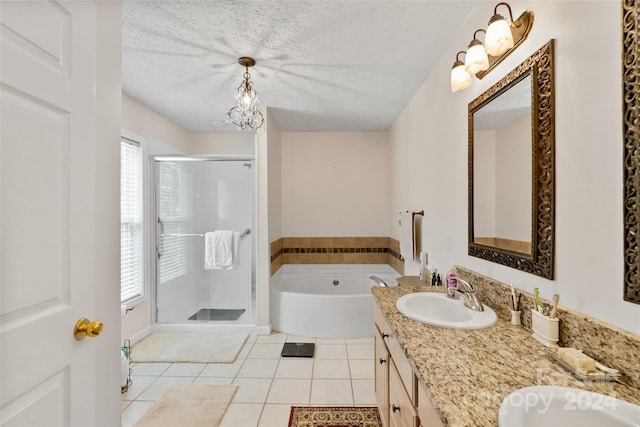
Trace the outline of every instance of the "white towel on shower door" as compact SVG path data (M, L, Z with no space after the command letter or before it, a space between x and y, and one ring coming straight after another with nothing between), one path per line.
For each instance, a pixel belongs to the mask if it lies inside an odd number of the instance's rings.
M205 233L205 269L209 270L214 269L231 269L235 266L237 258L237 250L239 238L239 233L228 230L217 230L217 231Z

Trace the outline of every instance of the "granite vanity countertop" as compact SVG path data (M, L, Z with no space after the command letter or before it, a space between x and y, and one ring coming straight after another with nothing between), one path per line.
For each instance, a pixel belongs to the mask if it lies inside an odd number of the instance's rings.
M544 350L544 346L532 338L530 331L499 317L496 325L485 329L473 330L447 329L428 325L409 319L397 311L395 304L398 298L411 292L443 291L443 287L373 287L372 292L377 303L388 320L417 375L419 382L426 386L431 402L439 412L443 424L450 426L497 426L499 405L507 395L520 388L536 385L557 385L584 389L604 394L640 405L640 389L629 384L608 382L582 382L551 360Z

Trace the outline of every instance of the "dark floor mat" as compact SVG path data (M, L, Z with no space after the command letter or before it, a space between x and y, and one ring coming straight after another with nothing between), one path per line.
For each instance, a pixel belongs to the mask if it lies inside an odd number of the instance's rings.
M285 343L281 352L281 357L301 357L312 358L314 351L314 343L293 343Z
M196 313L188 318L191 320L201 320L205 321L209 320L220 321L234 321L239 319L246 310L244 309L210 309L201 309Z

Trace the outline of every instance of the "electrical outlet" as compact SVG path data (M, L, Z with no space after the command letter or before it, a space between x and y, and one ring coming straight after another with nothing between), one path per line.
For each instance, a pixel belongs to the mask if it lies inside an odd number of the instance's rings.
M449 251L453 251L453 238L452 233L447 233L447 250Z

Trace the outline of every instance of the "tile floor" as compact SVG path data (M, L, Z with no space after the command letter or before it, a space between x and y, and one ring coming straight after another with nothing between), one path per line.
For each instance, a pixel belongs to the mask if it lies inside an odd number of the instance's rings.
M122 394L122 427L132 426L172 384L195 383L220 384L237 384L239 387L219 427L287 427L291 406L375 406L374 381L373 338L353 339L319 339L274 333L268 336L249 336L236 361L231 364L149 363L133 364L132 369L132 384L128 392ZM312 342L316 343L314 358L281 358L280 353L284 342Z

